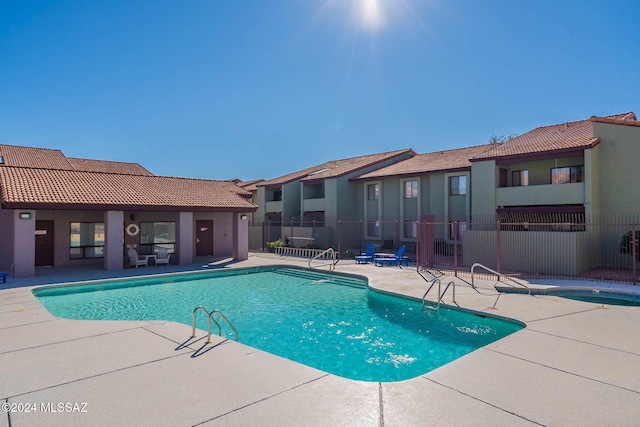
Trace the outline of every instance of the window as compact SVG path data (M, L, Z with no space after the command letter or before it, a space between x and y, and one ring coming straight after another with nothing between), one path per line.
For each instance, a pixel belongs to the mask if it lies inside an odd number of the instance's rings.
M378 221L368 221L367 224L367 236L372 237L379 237L380 235L380 222Z
M450 178L450 189L449 193L451 196L460 195L467 195L467 176L454 176Z
M414 180L410 181L405 181L404 186L404 197L408 199L413 198L417 198L418 196L418 182L417 180Z
M281 201L282 199L282 190L274 190L273 192L273 196L272 201Z
M304 199L319 199L325 197L325 188L324 181L320 183L312 184L304 184Z
M465 232L467 228L467 223L464 221L451 221L450 224L450 234L449 236L450 240L461 241Z
M417 222L415 221L406 221L404 224L404 237L407 238L416 238L417 236Z
M584 182L584 165L579 165L581 166L577 166L554 168L551 169L551 176L552 184L558 184L573 183Z
M517 171L513 171L512 174L512 186L528 186L529 184L529 177L528 170L521 170Z
M367 196L368 200L378 200L379 198L379 184L368 184L367 187Z
M144 255L154 254L159 246L167 249L168 253L175 253L175 247L176 236L175 229L175 222L140 222L140 253Z
M99 258L104 258L104 223L74 222L70 224L70 259L76 259Z

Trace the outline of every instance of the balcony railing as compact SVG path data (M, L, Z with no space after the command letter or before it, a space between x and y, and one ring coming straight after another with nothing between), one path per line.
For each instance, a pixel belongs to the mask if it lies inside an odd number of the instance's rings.
M266 211L267 212L282 212L283 210L283 202L281 201L268 201L265 203Z
M496 206L516 206L549 205L584 204L585 200L585 183L579 183L555 184L509 187L496 188Z

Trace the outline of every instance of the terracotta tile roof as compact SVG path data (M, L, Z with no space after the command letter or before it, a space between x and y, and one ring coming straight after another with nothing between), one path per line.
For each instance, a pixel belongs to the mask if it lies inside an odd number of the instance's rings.
M109 161L75 158L67 158L74 170L82 171L114 173L137 175L146 175L150 176L154 175L137 163Z
M494 144L484 152L477 155L470 160L483 160L522 155L591 147L599 142L598 138L594 137L592 124L590 119L547 126L537 128L506 142ZM636 117L633 113L625 113L605 117L609 119L631 120L631 116Z
M639 122L634 112L630 112L624 117L620 118L602 117L592 116L590 119L591 122L597 122L613 124L619 124L624 125L635 126L640 127L640 120Z
M259 183L257 187L282 185L294 181L299 180L303 182L319 180L339 177L394 158L405 155L415 155L416 153L411 149L404 149L395 151L331 161L270 180Z
M73 167L64 154L60 150L8 145L0 145L0 154L4 159L4 166L15 166L22 167L73 170Z
M14 167L0 167L0 182L3 208L49 208L70 209L74 208L91 209L114 209L123 210L129 208L155 210L210 210L249 212L255 211L257 207L245 198L252 195L229 181L218 181L142 175L133 175L79 171Z
M411 175L439 171L470 169L471 165L470 158L486 150L490 145L484 145L449 150L417 155L413 157L378 170L359 176L353 179L365 179L380 178L392 176Z
M237 180L233 181L241 188L245 190L250 192L257 191L257 187L259 183L260 183L266 180L263 179L254 179L256 180L245 181Z

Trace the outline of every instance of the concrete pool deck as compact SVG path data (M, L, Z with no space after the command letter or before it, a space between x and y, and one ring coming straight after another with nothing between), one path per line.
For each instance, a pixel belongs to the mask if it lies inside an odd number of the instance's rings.
M546 425L637 425L640 414L640 307L606 306L555 297L503 294L498 299L491 282L482 281L481 295L457 278L456 299L461 307L519 320L527 324L526 328L417 378L401 382L377 383L348 380L240 344L212 337L212 343L203 348L202 330L196 340L190 340L191 326L161 321L79 321L54 318L30 292L37 285L120 276L152 274L196 269L202 265L131 269L117 272L49 269L39 271L35 278L11 279L0 285L0 402L19 412L0 412L0 427L16 426L125 425L295 426ZM366 275L372 288L421 298L428 285L412 268L378 267L341 261L335 271ZM306 267L306 260L252 253L249 259L226 267L245 267L274 264L290 264ZM451 303L449 291L444 302ZM453 279L442 277L443 284Z

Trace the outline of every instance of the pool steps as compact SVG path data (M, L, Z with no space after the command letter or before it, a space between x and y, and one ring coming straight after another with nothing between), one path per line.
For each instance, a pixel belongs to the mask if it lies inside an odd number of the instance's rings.
M284 268L278 268L277 273L310 280L310 284L320 284L324 282L334 284L359 287L367 287L365 280L351 277L324 273L319 273L303 270Z

